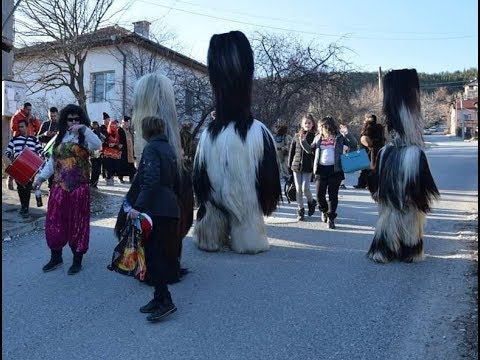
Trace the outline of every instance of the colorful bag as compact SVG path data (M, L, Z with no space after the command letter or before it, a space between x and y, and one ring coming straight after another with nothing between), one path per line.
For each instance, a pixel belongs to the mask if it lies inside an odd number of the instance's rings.
M147 241L151 231L152 225L151 219L145 214L141 214L138 219L132 220L128 220L123 230L122 231L120 240L113 253L111 263L107 268L112 271L115 271L121 274L134 277L141 281L145 281L146 268L144 248L145 241Z
M367 153L365 149L362 149L355 151L344 154L341 155L341 164L343 172L349 173L361 170L370 169L370 161Z

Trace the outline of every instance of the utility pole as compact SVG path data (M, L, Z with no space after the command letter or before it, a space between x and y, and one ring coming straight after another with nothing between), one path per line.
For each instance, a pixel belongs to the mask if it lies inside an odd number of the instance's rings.
M379 67L378 72L378 83L379 93L381 96L382 92L382 72L381 67Z
M5 26L10 18L14 13L18 6L20 5L21 1L22 0L18 0L16 4L15 4L13 8L7 16L2 22L2 33Z

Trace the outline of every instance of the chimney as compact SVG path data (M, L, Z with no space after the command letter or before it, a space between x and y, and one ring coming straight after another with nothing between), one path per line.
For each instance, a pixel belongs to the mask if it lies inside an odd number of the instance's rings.
M143 20L144 21L138 21L133 23L134 27L134 32L139 35L148 39L149 39L149 28L151 23L147 21Z

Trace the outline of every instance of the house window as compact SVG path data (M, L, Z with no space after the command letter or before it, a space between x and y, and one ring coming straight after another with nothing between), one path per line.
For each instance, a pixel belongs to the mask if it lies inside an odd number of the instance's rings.
M471 114L463 114L464 118L464 120L471 120Z
M186 89L185 94L185 114L190 116L193 115L194 98L193 91Z
M115 75L115 71L109 71L107 72L100 72L91 74L92 102L101 102L110 101L114 99Z

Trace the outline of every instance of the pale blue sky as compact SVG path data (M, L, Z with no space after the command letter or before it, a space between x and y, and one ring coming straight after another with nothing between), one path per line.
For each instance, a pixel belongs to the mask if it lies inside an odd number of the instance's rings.
M344 55L361 70L376 71L380 65L385 70L397 68L415 68L421 72L455 71L478 66L478 0L456 0L451 2L442 0L381 0L310 1L304 0L244 0L236 2L221 0L116 0L115 7L130 1L132 7L116 22L131 30L133 21L150 20L156 28L162 22L175 33L183 53L205 63L209 40L213 34L236 30L241 30L248 35L257 30L289 34L289 30L307 43L314 39L320 45L336 41L352 50Z

